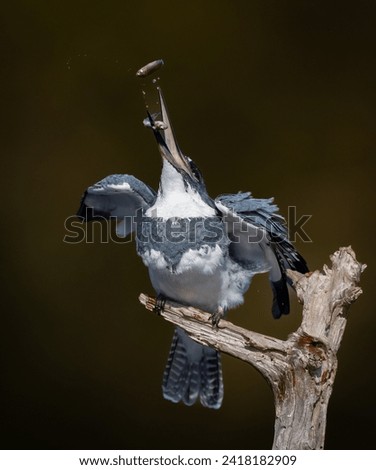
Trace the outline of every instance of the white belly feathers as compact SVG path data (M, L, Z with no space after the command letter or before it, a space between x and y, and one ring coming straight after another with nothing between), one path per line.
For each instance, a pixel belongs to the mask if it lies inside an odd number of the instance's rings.
M162 254L153 249L148 253L144 253L142 257L145 264L149 269L149 275L153 286L157 293L184 304L191 305L203 309L212 313L221 308L225 310L237 306L243 302L243 295L248 288L252 278L252 274L233 262L225 252L219 246L211 247L204 245L197 250L191 249L184 253L174 270L170 269Z

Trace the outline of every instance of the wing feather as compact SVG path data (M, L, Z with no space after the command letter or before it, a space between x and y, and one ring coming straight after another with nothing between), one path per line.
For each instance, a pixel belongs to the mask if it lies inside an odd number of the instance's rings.
M77 216L88 222L93 220L115 218L117 219L117 236L125 237L134 230L134 219L139 209L146 209L152 205L156 198L156 194L154 190L144 183L131 175L121 174L115 174L107 177L96 183L88 188L83 195Z
M272 312L274 317L278 318L284 314L288 314L290 309L287 285L288 279L285 270L289 268L304 273L308 272L307 264L288 239L288 233L285 220L278 212L278 207L273 203L273 199L254 199L249 192L244 193L221 195L215 199L216 206L223 215L227 225L227 231L231 241L230 248L230 256L245 268L257 272L264 272L269 271L269 277L273 293L273 303Z

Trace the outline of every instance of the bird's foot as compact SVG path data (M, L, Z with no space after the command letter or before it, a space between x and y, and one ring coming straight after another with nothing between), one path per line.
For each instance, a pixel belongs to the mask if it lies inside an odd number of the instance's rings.
M216 312L212 314L211 318L212 326L214 327L218 327L219 322L224 316L224 311L223 307L218 307L217 311Z
M158 315L160 315L164 310L164 309L166 301L166 297L161 294L158 294L155 305L152 311Z

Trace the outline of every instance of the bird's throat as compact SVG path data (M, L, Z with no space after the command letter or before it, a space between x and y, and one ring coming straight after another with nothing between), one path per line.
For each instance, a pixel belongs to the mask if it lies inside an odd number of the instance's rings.
M181 218L200 217L208 217L216 215L214 209L207 204L202 198L197 190L191 186L189 182L185 182L181 173L176 170L170 163L164 160L159 190L156 202L146 213L147 216L156 217L167 219L175 217Z

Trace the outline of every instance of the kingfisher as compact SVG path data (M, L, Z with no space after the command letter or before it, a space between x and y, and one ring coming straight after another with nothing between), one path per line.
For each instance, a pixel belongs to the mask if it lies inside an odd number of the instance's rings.
M245 294L255 273L268 273L272 292L272 315L276 319L289 313L290 308L288 286L291 282L285 270L290 269L303 273L308 272L307 264L289 240L285 220L279 213L273 199L256 199L248 192L220 195L213 200L208 194L203 177L195 163L181 151L173 131L162 89L157 86L158 112L150 113L148 109L144 125L153 131L162 160L162 170L158 192L133 176L126 174L110 175L91 186L84 192L77 215L84 221L106 218L116 220L116 232L119 237L126 237L134 233L137 252L148 269L151 283L157 295L157 309L163 309L163 303L168 299L183 305L195 307L211 313L214 328L229 310L243 303ZM182 329L176 327L163 377L162 389L164 398L175 403L182 402L187 405L192 405L199 400L204 407L219 409L223 400L223 382L220 353L214 349L197 343ZM138 71L137 76L146 76L162 65L163 61L154 61Z

